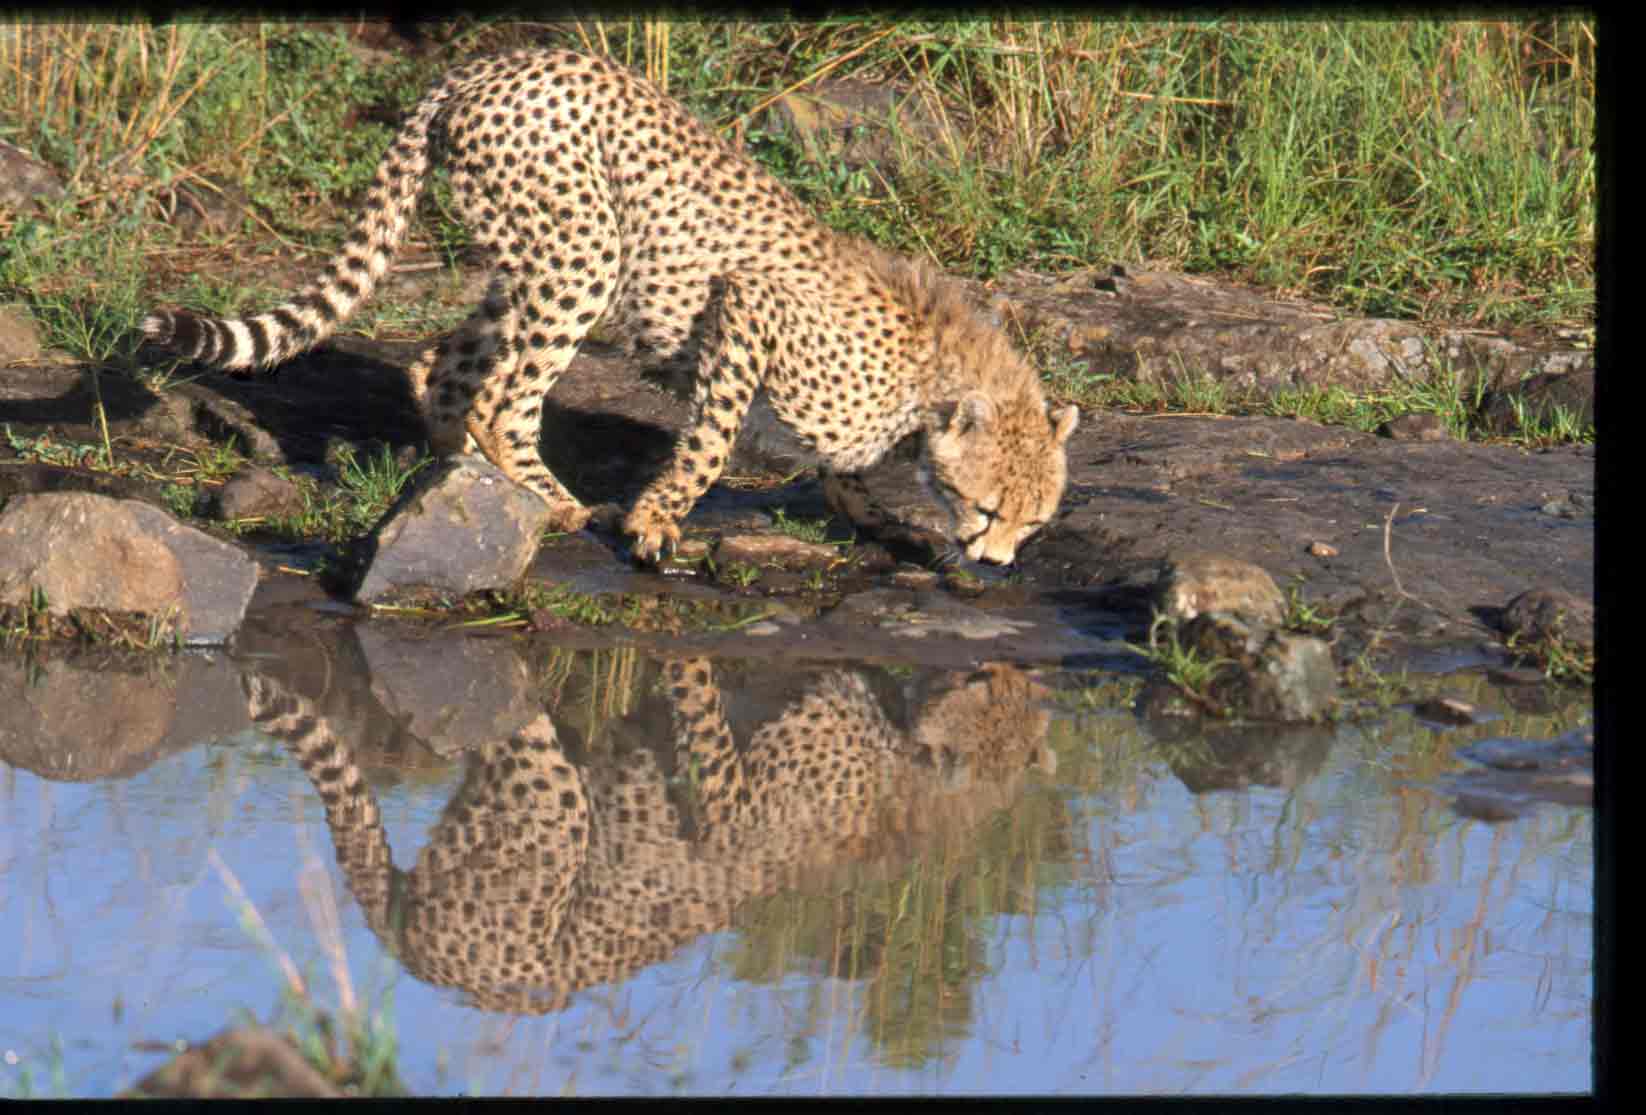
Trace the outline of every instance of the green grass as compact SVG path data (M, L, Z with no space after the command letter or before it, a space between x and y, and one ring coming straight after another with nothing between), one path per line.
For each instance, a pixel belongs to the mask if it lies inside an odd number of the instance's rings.
M1046 369L1047 391L1058 400L1074 402L1086 408L1127 410L1144 413L1176 413L1289 417L1371 433L1389 420L1409 414L1434 414L1440 418L1451 436L1465 440L1496 440L1533 447L1561 443L1594 443L1596 424L1557 406L1543 412L1533 410L1511 395L1512 421L1507 429L1496 429L1484 420L1480 410L1487 384L1482 377L1464 375L1444 356L1431 350L1424 374L1382 391L1352 392L1335 385L1270 390L1237 388L1203 368L1181 368L1163 382L1092 373L1088 362L1052 352L1045 338L1030 338L1030 346Z
M1162 672L1165 679L1181 691L1198 706L1209 710L1216 707L1209 694L1209 687L1223 667L1231 664L1229 659L1204 657L1191 647L1183 646L1178 637L1178 622L1169 615L1157 614L1150 624L1147 647L1131 647L1134 651Z
M458 19L432 50L364 53L341 24L187 24L21 23L0 31L0 133L61 173L68 197L43 211L0 211L0 295L29 305L50 344L89 361L130 368L138 316L153 302L177 302L223 313L269 303L275 261L311 266L337 247L398 117L445 67L476 54L537 42L604 51L646 72L793 187L827 222L984 280L1023 266L1053 272L1144 260L1309 296L1356 313L1489 327L1580 328L1593 323L1596 226L1594 22L1564 16L1497 21L1271 20L931 21L479 23ZM809 92L839 78L887 85L932 110L894 136L892 157L855 169L828 153L817 159L765 109L784 91ZM181 235L171 219L181 189L246 198L246 216L222 233ZM450 265L468 242L438 174L412 236ZM448 322L451 310L380 298L362 326L374 332L423 335ZM1362 424L1408 401L1325 395L1277 403ZM1241 405L1187 370L1173 405L1205 410ZM1144 391L1066 369L1059 374L1082 393ZM1539 425L1537 438L1582 440L1583 428L1558 418Z
M335 485L322 485L310 476L293 476L304 506L292 515L271 519L239 520L225 525L238 532L261 531L298 540L320 538L339 544L367 534L399 496L414 475L431 462L426 456L402 464L387 445L380 445L375 452L357 453L352 447L340 443L330 455L337 477Z

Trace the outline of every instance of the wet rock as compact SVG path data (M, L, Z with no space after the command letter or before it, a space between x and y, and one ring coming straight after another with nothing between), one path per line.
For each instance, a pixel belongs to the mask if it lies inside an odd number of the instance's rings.
M452 458L421 476L386 515L374 533L368 567L354 598L367 603L396 588L424 587L456 594L507 586L519 581L530 564L543 531L549 526L550 508L537 495L514 484L487 461L467 455Z
M43 592L50 612L61 615L80 608L161 617L174 614L179 636L189 644L223 643L238 627L257 582L257 565L238 548L216 539L147 504L86 493L55 493L15 497L0 512L0 603L29 606L37 589Z
M899 616L890 629L893 635L904 638L924 638L934 635L956 636L968 640L996 639L1032 629L1035 625L1029 621L996 615L941 594L922 594L918 599L917 607Z
M779 534L737 534L724 536L712 552L716 566L751 565L757 567L775 566L786 569L828 569L842 562L841 548L833 545L810 542Z
M1594 644L1595 614L1593 604L1564 590L1551 588L1534 588L1518 595L1505 607L1499 619L1499 626L1506 636L1527 640L1560 638L1584 648L1592 648Z
M836 606L827 612L824 618L828 623L879 624L912 611L915 606L916 594L908 590L889 588L876 588L846 597Z
M1205 689L1212 704L1231 717L1256 720L1311 721L1329 713L1338 691L1337 673L1330 645L1319 638L1271 629L1260 623L1227 613L1207 613L1180 626L1178 641L1204 659L1224 661Z
M1380 436L1402 441L1444 441L1450 434L1443 419L1434 414L1407 414L1389 420L1378 427L1377 432Z
M1493 667L1486 671L1487 679L1497 685L1506 687L1543 686L1547 679L1541 671L1528 667Z
M243 468L219 490L214 501L214 508L218 518L225 521L255 518L273 518L300 512L303 506L302 493L295 483L266 467L254 464Z
M1193 554L1167 561L1158 589L1158 603L1161 612L1180 620L1188 620L1205 613L1216 612L1234 613L1271 625L1282 623L1286 603L1270 575L1262 568L1245 561L1213 555Z
M1448 696L1437 696L1418 701L1413 707L1413 711L1418 717L1438 724L1460 726L1475 723L1478 710L1470 703L1459 698Z
M916 567L898 568L889 576L889 582L893 587L919 591L930 591L937 587L941 578L937 572Z
M1452 794L1454 808L1465 815L1490 822L1520 817L1542 802L1586 807L1593 804L1593 763L1594 737L1591 729L1578 729L1551 740L1499 738L1479 741L1459 750L1458 755L1483 768L1448 777L1440 785Z
M123 1098L340 1098L345 1094L308 1063L290 1039L259 1026L226 1030L203 1044L189 1048L137 1083Z
M513 642L482 638L418 637L378 625L360 625L355 632L369 673L371 692L391 718L437 754L449 758L477 745L481 741L509 737L541 713L541 705L533 699L532 680L520 652Z

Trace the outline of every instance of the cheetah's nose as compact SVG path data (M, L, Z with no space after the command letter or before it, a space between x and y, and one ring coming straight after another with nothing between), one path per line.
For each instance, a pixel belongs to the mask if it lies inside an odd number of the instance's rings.
M1015 548L1008 546L989 546L987 539L979 539L970 544L965 551L967 558L974 562L981 562L993 566L1006 567L1015 563Z
M984 580L995 580L1004 576L1015 563L1015 551L996 549L992 550L979 542L967 547L964 553L974 573L980 574Z

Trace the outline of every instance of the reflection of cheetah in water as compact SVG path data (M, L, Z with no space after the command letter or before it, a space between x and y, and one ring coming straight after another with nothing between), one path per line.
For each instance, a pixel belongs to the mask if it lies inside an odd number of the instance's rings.
M160 310L143 321L146 336L180 354L225 368L270 367L326 338L372 292L404 234L438 142L443 146L457 206L494 259L495 274L483 304L457 331L422 355L410 373L438 455L478 449L501 470L550 502L559 529L581 528L591 514L545 467L537 450L543 399L599 318L653 363L694 372L694 413L663 473L643 492L623 523L645 557L677 542L683 517L721 473L744 421L781 430L821 467L829 505L871 530L889 524L859 476L908 434L925 433L921 475L951 518L951 533L971 559L1010 563L1021 543L1054 515L1066 481L1064 445L1079 418L1073 405L1048 413L1037 375L997 329L975 316L956 287L928 269L830 231L781 185L648 83L608 60L557 51L525 51L456 68L415 107L380 165L362 216L330 270L284 305L257 316L227 320Z
M727 928L739 903L795 885L832 865L896 851L941 831L962 833L1015 799L1028 766L1056 767L1042 740L1049 722L1036 684L1011 666L989 666L926 700L907 734L888 721L862 676L840 670L826 674L739 749L734 742L706 659L667 665L677 765L695 788L690 818L683 818L650 751L634 751L623 762L574 765L563 752L545 714L507 740L486 742L470 756L467 774L409 873L394 868L378 807L344 743L309 702L259 674L245 677L254 722L288 742L323 799L339 863L368 923L420 980L465 989L482 1008L520 1012L560 1009L579 988L616 983L701 935Z

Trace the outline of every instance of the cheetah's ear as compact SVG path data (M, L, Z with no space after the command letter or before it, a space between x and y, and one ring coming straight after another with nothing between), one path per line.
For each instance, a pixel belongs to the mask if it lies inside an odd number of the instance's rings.
M1059 410L1052 412L1049 417L1053 427L1055 441L1059 444L1066 442L1076 428L1079 417L1079 410L1074 404L1069 404Z

